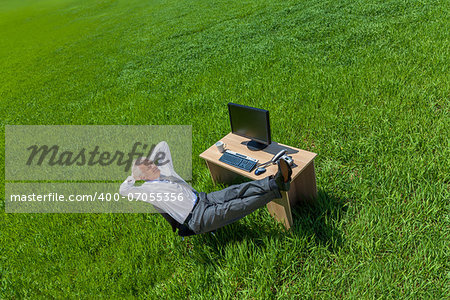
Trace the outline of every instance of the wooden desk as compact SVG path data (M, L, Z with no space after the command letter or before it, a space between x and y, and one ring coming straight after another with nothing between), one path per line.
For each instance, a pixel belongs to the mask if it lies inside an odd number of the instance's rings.
M229 150L244 154L256 159L261 163L268 161L277 153L283 149L286 149L288 155L292 156L294 163L292 170L292 181L288 192L281 192L283 198L274 200L267 204L267 208L273 217L284 224L288 230L293 224L291 206L303 201L312 201L317 195L316 179L314 165L314 159L317 154L311 152L280 144L274 142L263 150L257 151L252 151L247 148L246 144L249 139L230 133L221 139ZM253 180L257 180L276 173L278 169L277 165L271 165L266 167L267 171L260 175L255 175L254 170L247 172L219 161L222 154L217 149L215 145L212 146L199 155L201 158L205 159L214 183L230 183L236 176L240 175Z

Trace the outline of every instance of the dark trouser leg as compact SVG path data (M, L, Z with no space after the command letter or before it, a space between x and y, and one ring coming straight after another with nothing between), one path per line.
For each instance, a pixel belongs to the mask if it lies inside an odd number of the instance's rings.
M197 206L193 213L193 216L188 225L197 233L201 233L211 231L229 224L236 221L268 203L274 199L281 198L281 194L273 180L266 177L264 179L231 186L223 190L207 194L202 204Z
M275 182L270 182L269 176L263 179L247 182L230 186L222 190L213 192L207 194L207 198L208 202L218 204L222 204L231 200L245 198L256 195L260 195L268 192L272 190L278 189Z

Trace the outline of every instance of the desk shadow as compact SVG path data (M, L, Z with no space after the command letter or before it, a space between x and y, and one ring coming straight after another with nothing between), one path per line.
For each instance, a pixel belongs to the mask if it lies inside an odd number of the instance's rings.
M196 236L193 242L196 256L202 263L215 263L211 259L211 251L218 257L223 257L227 244L238 243L246 240L250 240L258 247L264 247L266 238L278 240L306 237L309 237L314 244L327 247L333 253L337 251L343 244L343 237L338 225L344 212L346 211L346 201L336 197L331 194L324 191L319 191L318 196L313 204L304 204L298 205L292 209L294 223L289 232L287 232L283 229L282 225L276 226L275 221L268 223L264 221L260 228L256 225L249 226L245 224L247 222L236 222L217 230L215 235L208 233Z
M198 263L205 264L216 264L218 260L226 256L227 246L231 246L249 241L257 247L262 248L266 247L265 242L266 238L280 240L284 238L284 233L282 229L271 224L270 228L265 227L260 229L254 225L250 226L245 224L247 222L238 221L217 230L215 234L207 233L193 237L195 238L189 241L190 245L186 245L187 249L192 247L192 253L191 257L195 259Z
M347 202L349 201L337 197L323 190L319 190L318 196L312 204L298 205L292 208L293 221L294 223L291 229L298 235L312 236L315 244L325 246L333 253L343 245L343 235L338 226L338 224L344 214L347 210Z
M278 153L282 150L284 149L286 150L288 155L291 154L298 153L299 151L295 149L291 148L287 146L281 145L275 142L273 142L265 148L258 151L262 151L274 155ZM247 143L250 141L245 141L241 142L242 145L247 146Z

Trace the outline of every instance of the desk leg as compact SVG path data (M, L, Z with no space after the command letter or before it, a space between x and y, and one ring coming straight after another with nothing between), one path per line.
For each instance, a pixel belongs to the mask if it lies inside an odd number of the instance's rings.
M293 222L291 207L298 203L312 201L317 195L316 179L315 175L314 162L311 162L291 183L290 190L287 192L281 192L283 198L276 199L267 204L268 211L276 220L280 222L288 229L292 228ZM237 175L233 172L208 161L206 161L208 167L214 184L221 183L230 184Z
M277 221L282 222L286 229L290 229L293 224L293 219L291 209L296 203L313 201L317 194L316 179L315 175L314 162L312 162L290 183L290 190L287 192L281 192L282 198L274 200L267 204L268 211Z
M291 182L291 186L289 192L289 199L291 206L300 203L311 203L317 196L316 176L315 173L314 163L313 161Z
M290 229L293 224L293 222L291 210L288 193L286 192L281 191L282 197L282 198L272 200L272 201L267 204L267 208L269 212L276 220L280 222L284 225L286 229Z
M214 184L221 183L230 184L233 180L237 175L233 172L226 169L208 161L206 161L209 170Z

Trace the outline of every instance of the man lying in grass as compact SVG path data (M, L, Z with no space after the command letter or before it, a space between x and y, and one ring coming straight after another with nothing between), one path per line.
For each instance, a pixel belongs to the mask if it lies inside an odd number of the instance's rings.
M139 158L133 163L132 174L120 185L120 194L127 196L132 193L133 199L150 202L163 216L171 225L174 233L178 227L178 235L183 236L210 232L240 219L273 200L282 197L280 192L289 190L292 171L288 163L283 159L278 160L278 173L274 176L269 176L263 179L230 186L222 190L210 193L198 192L190 186L175 172L168 144L163 141L156 146L154 153L164 153L168 163L161 165L155 164L152 158ZM141 186L135 186L135 180L146 180Z

